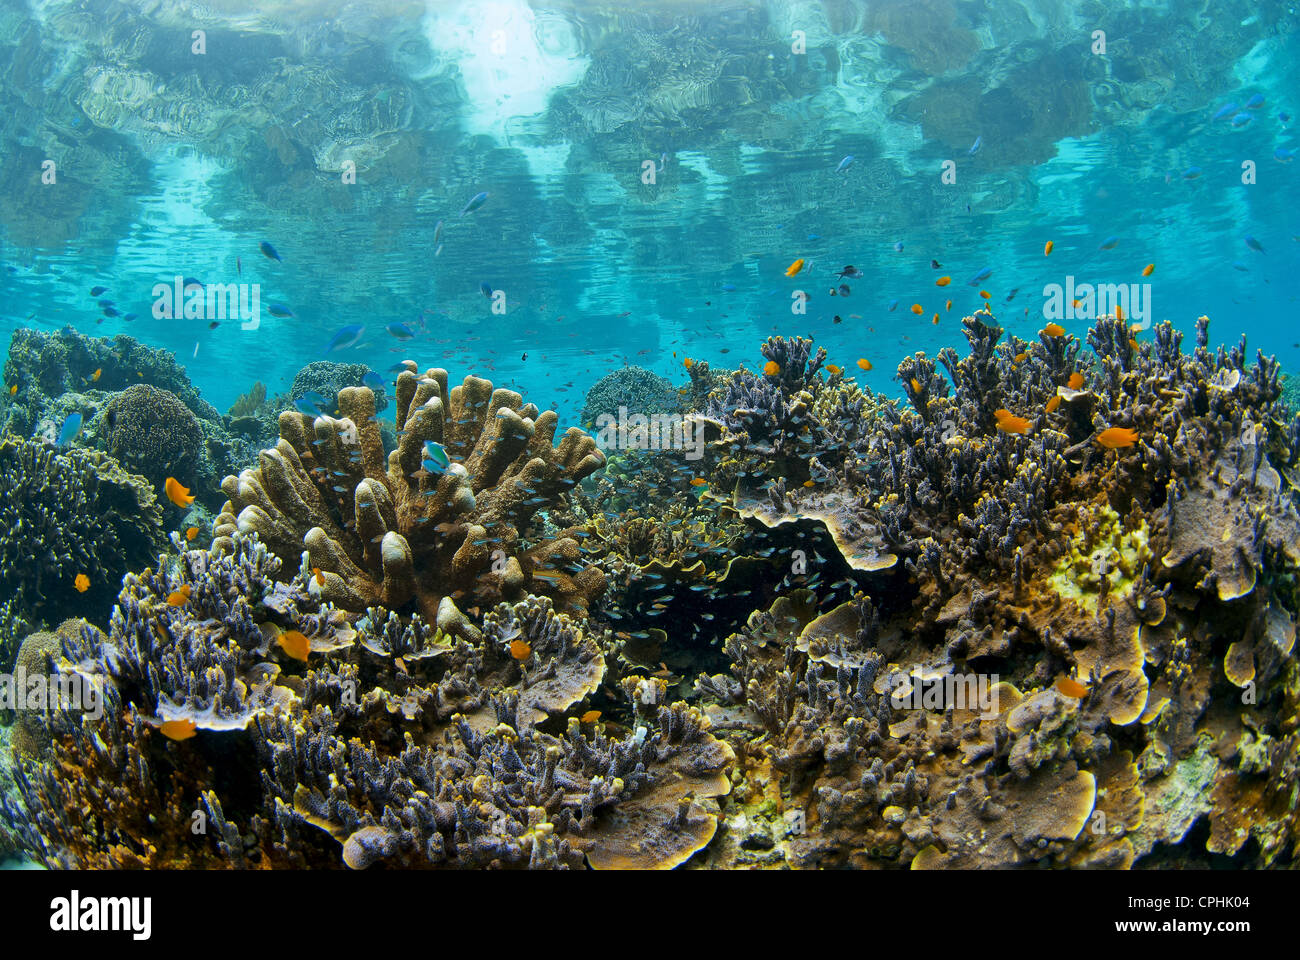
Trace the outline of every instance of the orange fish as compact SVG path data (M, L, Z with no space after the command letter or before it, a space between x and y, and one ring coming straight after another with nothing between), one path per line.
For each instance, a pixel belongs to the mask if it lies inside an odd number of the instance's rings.
M916 315L921 315L924 311L922 306L918 303L912 305L910 309Z
M707 486L707 481L699 477L695 477L690 480L690 485L698 487Z
M780 375L781 369L778 363L773 360L768 360L764 366L763 371L765 375L774 377Z
M806 488L811 488L815 486L815 481L811 480L804 481L802 485Z
M175 741L183 741L196 736L196 725L193 720L187 718L164 721L158 729L165 736Z
M193 541L197 535L199 528L195 526L191 526L185 530L184 534L187 541Z
M1123 322L1125 318L1122 306L1117 304L1115 308L1115 313L1117 320Z
M19 384L15 383L10 386L9 391L10 396L16 395L18 389L18 385Z
M991 296L988 291L982 290L978 293L981 297L987 300L991 298Z
M183 584L179 589L169 594L167 598L167 605L174 607L181 606L190 601L191 591L191 586L188 584Z
M1051 254L1054 247L1054 242L1050 240L1046 242L1044 249L1044 256L1047 256Z
M946 301L945 310L949 311L951 310L953 301L950 299Z
M1142 273L1142 277L1149 277L1154 271L1155 267L1154 263L1150 263L1143 268Z
M1070 375L1067 384L1068 389L1075 390L1079 390L1084 384L1084 378L1082 374L1078 372L1075 372Z
M531 653L531 646L528 642L517 638L511 641L509 648L511 656L515 659L521 661L527 659ZM802 265L802 260L798 262Z
M74 582L74 587L78 592L83 593L89 589L90 582L88 576L83 573L76 575Z
M325 579L323 573L319 567L312 567L312 574L318 586L325 586Z
M303 662L307 662L310 651L310 640L298 630L289 630L284 632L278 637L277 641L287 656Z
M951 281L951 276L944 276L939 278L935 281L936 285L942 287L949 285Z
M102 368L97 368L92 374L89 378L89 382L97 382L100 378L102 374Z
M932 318L932 324L937 325L939 322L940 315L936 312Z
M842 373L842 368L834 364L829 364L829 362L826 366L827 371L833 375L837 375Z
M684 367L689 370L695 364L692 358L688 357L684 359Z
M1088 687L1069 677L1061 677L1056 683L1056 689L1065 696L1076 699L1080 699L1086 696L1088 692Z
M1014 415L1008 410L1000 408L994 412L997 420L997 429L1006 433L1021 434L1026 433L1030 426L1030 420Z
M194 499L189 490L172 477L167 477L164 487L167 498L178 507L186 507L193 503Z
M586 712L579 718L581 724L589 724L594 723L599 719L602 714L600 710L593 709Z
M1077 299L1072 299L1072 307L1077 308L1081 306L1081 300Z
M864 358L859 358L856 362L857 366L864 371L870 371L873 367L870 361Z
M1061 326L1053 322L1049 322L1044 328L1042 333L1050 337L1058 337L1065 334L1065 329Z
M1120 427L1112 427L1100 432L1096 438L1098 444L1108 449L1113 449L1135 445L1139 435L1132 429Z
M1017 364L1025 361L1028 355L1027 352L1021 352L1016 355L1013 359L1013 363Z
M1058 395L1057 395L1050 398L1046 403L1045 410L1049 414L1055 411L1060 405L1062 398Z
M1137 341L1133 338L1129 338L1129 345L1133 350L1137 350L1139 346Z
M922 391L922 386L917 378L914 377L910 379L910 384L914 392L919 393Z
M803 267L805 262L804 259L800 258L791 263L785 272L786 277L793 277L798 274Z

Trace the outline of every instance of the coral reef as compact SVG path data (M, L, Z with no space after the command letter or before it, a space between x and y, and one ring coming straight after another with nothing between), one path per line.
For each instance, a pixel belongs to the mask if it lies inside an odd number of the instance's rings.
M173 475L186 486L198 486L195 470L203 438L198 419L170 392L145 385L134 385L113 397L104 407L100 415L97 430L108 453L129 468L147 477L155 487L161 489L166 478Z
M669 381L641 367L632 365L621 368L596 381L587 392L581 421L589 427L596 425L598 416L607 415L617 417L621 406L631 412L646 415L678 413L682 407L681 396Z
M353 364L322 360L312 362L301 368L295 376L289 392L290 402L298 401L311 392L317 393L333 402L341 390L347 387L361 387L365 376L370 368L364 364ZM376 399L376 409L382 411L388 405L385 397L379 395ZM333 413L338 411L332 409L324 412Z

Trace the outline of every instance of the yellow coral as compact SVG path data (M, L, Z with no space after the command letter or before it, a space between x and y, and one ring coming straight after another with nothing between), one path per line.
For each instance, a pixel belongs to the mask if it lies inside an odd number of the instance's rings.
M1116 598L1127 596L1144 566L1151 561L1150 531L1145 518L1127 526L1116 511L1101 498L1081 507L1068 552L1061 557L1047 583L1059 596L1073 601L1093 613L1097 612L1102 577L1109 579L1109 593Z

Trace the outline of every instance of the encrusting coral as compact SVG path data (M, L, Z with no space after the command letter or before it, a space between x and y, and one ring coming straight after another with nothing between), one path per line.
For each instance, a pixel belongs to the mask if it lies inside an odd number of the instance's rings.
M577 540L563 532L532 537L533 519L605 463L591 437L572 427L553 445L557 416L524 403L519 395L472 376L449 392L446 371L434 369L418 377L411 363L396 381L398 446L385 460L370 389L345 387L338 395L341 419L285 411L280 418L281 442L261 454L260 465L222 483L229 501L217 523L215 546L223 548L234 531L256 532L277 555L292 562L306 549L312 566L321 570L322 596L353 612L377 603L395 609L414 603L425 618L454 633L459 617L455 604L484 604L533 592L552 596L561 608L581 611L604 588L604 575L582 561ZM424 465L427 445L437 444L452 462L431 472Z

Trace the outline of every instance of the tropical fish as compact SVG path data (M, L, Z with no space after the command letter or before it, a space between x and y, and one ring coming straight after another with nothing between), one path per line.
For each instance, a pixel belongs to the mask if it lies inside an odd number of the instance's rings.
M784 274L788 277L793 277L798 274L805 264L805 259L799 258L792 262L786 270Z
M765 365L763 371L766 376L779 376L781 372L781 368L777 362L773 360L769 360Z
M1285 163L1291 162L1295 157L1297 151L1293 149L1289 150L1284 147L1277 147L1274 152L1274 157L1278 162Z
M1232 127L1239 128L1248 124L1253 119L1251 115L1243 112L1239 112L1232 117L1231 122Z
M1262 254L1265 253L1263 245L1255 238L1251 235L1247 235L1244 241L1248 247Z
M16 395L18 388L18 383L10 384L9 391L9 395L12 396Z
M900 240L894 244L894 252L903 252L904 248L904 243Z
M180 484L175 478L170 476L165 479L164 489L166 497L175 505L182 508L187 507L192 504L195 498L190 493L189 489Z
M909 382L914 392L920 393L922 389L922 385L917 378L912 377Z
M1183 171L1181 175L1184 180L1194 180L1200 177L1203 169L1198 166L1190 166Z
M158 728L161 733L168 738L175 741L182 741L195 737L197 728L194 720L187 718L167 720L160 724Z
M450 459L441 443L434 441L426 441L424 449L424 457L422 463L423 468L431 474L442 475L450 465Z
M90 583L88 576L83 573L78 573L74 579L74 587L78 592L83 593L89 589Z
M1051 254L1054 247L1054 243L1052 240L1048 240L1045 244L1044 251L1044 256L1047 256Z
M1234 114L1238 111L1238 104L1235 102L1229 102L1220 108L1212 117L1212 121L1218 121L1226 118Z
M979 296L984 299L987 300L991 299L991 296L989 292L985 290L979 290Z
M302 396L294 400L294 407L308 416L316 416L332 408L332 403L320 393L315 391L306 391Z
M171 592L168 596L166 601L168 606L175 607L181 606L189 602L191 595L191 587L187 584L183 584L178 590Z
M897 308L899 301L895 299L890 302L888 309L891 313Z
M930 264L932 268L937 270L942 268L942 265L935 259L931 259Z
M105 286L97 285L90 289L89 294L93 297L98 297L109 289Z
M846 278L855 280L864 278L863 272L859 269L852 265L846 265L838 274L836 279L842 280Z
M325 578L322 570L318 567L311 568L312 575L318 586L325 586Z
M293 659L306 662L310 651L310 641L304 634L297 630L288 630L279 635L277 642L286 655Z
M859 368L865 371L870 371L873 367L872 363L868 360L864 358L859 358L856 363Z
M690 485L697 487L707 486L709 484L705 480L699 477L695 477L690 480Z
M967 156L974 156L979 151L982 146L982 136L977 136L975 140L967 152Z
M1062 400L1061 395L1055 395L1048 400L1045 406L1045 412L1049 414L1053 412L1059 407Z
M923 307L919 303L915 303L910 307L911 311L916 315L922 315L924 311Z
M324 352L328 353L354 346L359 343L366 327L361 324L350 324L341 328L331 340Z
M509 649L511 656L516 660L522 661L527 659L531 653L531 646L527 641L517 638L510 642Z
M835 364L831 363L827 363L825 369L834 376L842 373L842 368Z
M75 412L66 417L61 427L57 442L59 446L64 446L70 444L78 435L81 429L83 421L83 417L81 413Z
M838 173L845 171L851 166L855 159L852 155L846 155L839 163L835 172Z
M694 364L694 360L688 357L683 359L683 365L687 370L691 369Z
M188 541L193 541L199 532L199 528L196 526L187 527L184 533L185 539Z
M493 299L493 288L486 282L481 282L480 287L480 292L488 299Z
M396 321L387 325L386 331L395 338L400 341L405 341L414 338L415 334L413 330L406 324L399 321Z
M1155 267L1154 263L1150 263L1143 268L1142 273L1142 277L1149 277L1154 271Z
M1054 322L1049 322L1043 329L1042 333L1047 336L1052 337L1058 337L1064 335L1066 331L1062 326Z
M1108 449L1113 449L1131 446L1138 440L1138 434L1132 429L1120 427L1111 427L1098 434L1096 440L1098 444Z
M1058 679L1055 685L1056 689L1062 694L1073 699L1080 699L1086 696L1089 688L1070 677L1063 677Z
M980 270L967 281L967 286L977 286L991 275L992 271L991 267L985 267Z
M1013 359L1013 363L1017 364L1023 362L1028 356L1028 352L1019 352Z
M102 368L98 368L89 376L89 382L97 382L100 378L102 374Z
M935 281L935 285L941 287L949 285L951 281L951 276L942 276Z
M1102 250L1110 250L1115 248L1119 241L1118 237L1112 235L1103 240L1097 249Z
M268 306L268 311L272 317L279 318L290 318L296 316L288 306L277 303L273 303Z
M851 293L851 289L848 284L841 284L838 288L838 292L840 296L845 297L849 296Z
M433 237L433 243L436 245L440 244L444 227L444 220L439 220L435 226Z
M260 252L269 259L282 262L282 258L269 241L262 241L259 245Z
M1067 386L1069 390L1080 390L1084 384L1085 380L1084 376L1078 372L1073 372L1068 379Z
M1000 407L995 413L997 429L1003 432L1017 434L1026 433L1030 427L1030 421L1026 418L1017 416L1005 409Z
M363 385L369 388L377 395L385 393L385 383L382 377L377 373L373 371L368 371L362 378Z
M593 709L583 713L579 719L581 724L591 724L596 722L603 713L599 710Z
M467 203L460 213L461 217L480 208L485 203L489 196L488 192L484 191L477 194Z
M1245 104L1246 109L1258 109L1264 105L1265 99L1262 94L1256 93L1249 98Z

